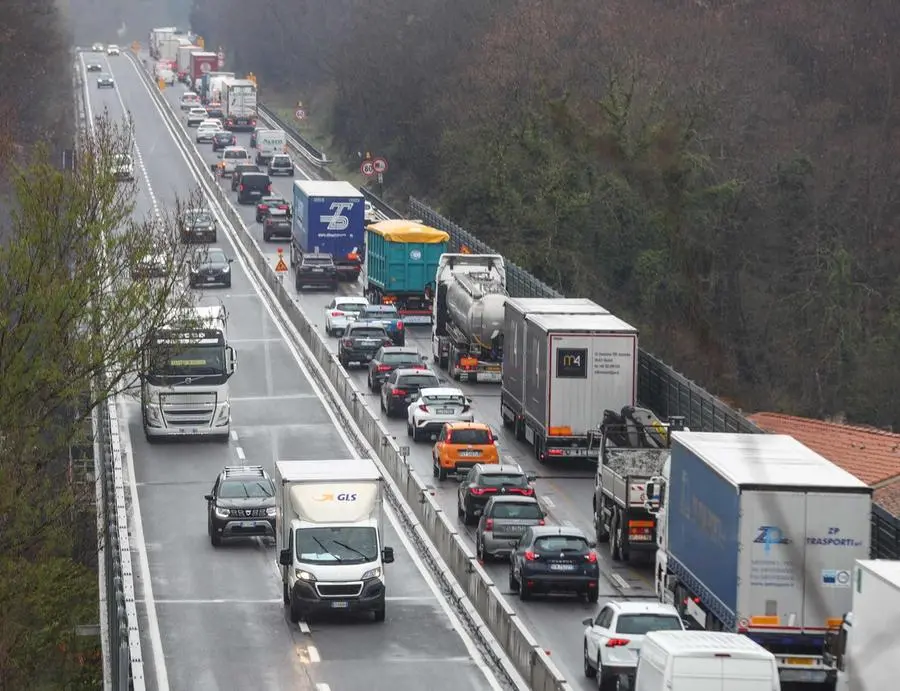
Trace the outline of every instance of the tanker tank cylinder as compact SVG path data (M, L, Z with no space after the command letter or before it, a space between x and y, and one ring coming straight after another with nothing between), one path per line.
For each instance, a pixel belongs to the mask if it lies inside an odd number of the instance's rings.
M496 282L485 283L474 281L465 276L460 276L448 287L446 302L450 319L468 338L484 347L489 347L502 332L505 304L507 296L501 284Z

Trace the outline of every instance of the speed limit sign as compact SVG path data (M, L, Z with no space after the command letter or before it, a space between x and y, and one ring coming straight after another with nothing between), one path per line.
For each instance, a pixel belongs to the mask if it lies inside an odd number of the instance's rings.
M367 159L363 161L360 167L360 170L363 175L367 177L370 177L374 175L376 171L374 166L373 161Z

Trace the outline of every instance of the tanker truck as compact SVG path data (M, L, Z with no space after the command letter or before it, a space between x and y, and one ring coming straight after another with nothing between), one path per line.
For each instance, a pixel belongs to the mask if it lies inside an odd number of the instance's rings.
M457 381L500 383L501 377L504 307L507 298L505 263L501 255L454 254L446 253L440 256L435 278L436 295L432 305L432 343L434 360Z

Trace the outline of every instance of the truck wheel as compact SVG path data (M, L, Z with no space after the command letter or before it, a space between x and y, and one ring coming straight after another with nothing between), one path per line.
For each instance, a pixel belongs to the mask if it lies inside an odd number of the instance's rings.
M283 583L283 601L285 605L290 604L290 595L288 587L286 583Z
M524 420L517 417L514 422L515 437L517 441L524 442L525 440L525 425Z
M535 437L533 446L535 458L539 464L544 465L547 463L547 459L543 456L543 449L544 445L543 440L539 437Z
M612 560L617 562L622 560L622 555L620 541L620 517L616 512L611 519L609 528L610 534L609 544L610 546L610 553Z
M603 523L602 511L603 509L603 500L601 499L599 508L596 506L596 497L593 502L594 506L594 525L596 541L599 543L604 543L609 541L609 533Z
M289 619L291 623L298 623L302 618L302 613L301 613L293 600L291 600L289 604Z

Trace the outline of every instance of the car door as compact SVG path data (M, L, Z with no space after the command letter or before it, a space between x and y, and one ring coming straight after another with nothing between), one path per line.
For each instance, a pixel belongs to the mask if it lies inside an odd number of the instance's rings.
M398 373L396 370L390 373L389 377L385 381L382 386L380 393L381 399L386 409L388 405L388 394L394 387L398 379Z
M467 493L470 486L475 483L477 474L476 469L471 468L458 486L458 498L459 506L464 506Z
M520 562L521 556L531 543L533 538L533 532L531 528L528 528L523 535L512 551L510 556L511 560L511 568L515 577L518 579L520 572Z
M331 323L331 314L335 309L337 304L336 299L332 299L329 303L325 308L326 318L326 323L330 329Z
M610 607L605 606L598 614L588 633L587 640L588 653L591 660L597 660L597 650L603 646L610 637L610 628L612 623L614 612Z

